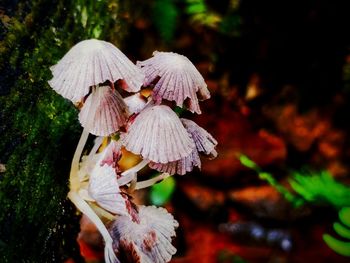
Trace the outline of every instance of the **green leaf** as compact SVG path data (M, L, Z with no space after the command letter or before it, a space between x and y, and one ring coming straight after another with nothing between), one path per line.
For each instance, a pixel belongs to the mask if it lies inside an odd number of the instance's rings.
M243 166L250 168L250 169L259 170L259 168L257 164L255 162L248 158L249 157L243 154L240 154L238 158L239 158L239 160Z
M339 212L339 217L341 222L345 225L349 227L350 227L350 207L344 207L346 208L342 208Z
M83 27L85 28L87 23L88 17L87 9L86 6L84 6L81 13L81 22Z
M341 222L345 225L349 227L349 228L348 228L337 222L333 224L333 227L336 233L340 235L342 237L350 240L350 207L343 207L339 212L339 217ZM341 255L350 257L350 242L347 242L339 240L327 234L324 234L323 237L324 241L326 242L329 247L337 253Z
M337 222L333 224L333 227L336 233L341 236L345 238L350 239L350 229L349 229L345 227L341 224Z
M173 177L169 177L167 178L161 182L152 186L150 193L150 199L151 203L155 205L160 206L164 204L170 200L175 189L176 183L174 178Z
M215 14L209 14L207 16L206 15L205 24L211 26L216 26L220 21L221 23L221 17Z
M313 195L306 190L302 185L297 183L296 181L290 180L289 181L289 182L294 191L300 195L303 196L304 199L308 201L313 201Z
M94 38L98 39L101 35L102 31L102 28L99 24L97 25L93 28L92 34L93 38Z
M186 11L187 14L192 14L205 13L207 10L206 6L203 2L199 2L197 3L191 4L187 6Z
M183 115L181 114L184 113L186 110L185 109L178 106L176 106L174 110L175 113L179 116Z
M323 237L324 242L333 250L337 253L344 256L350 257L350 242L347 242L341 241L327 234L324 234Z
M274 178L273 177L270 173L265 172L261 172L259 173L258 174L260 179L268 181L270 184L274 184L275 182Z
M312 171L305 170L300 172L293 172L293 175L289 182L294 191L307 201L310 202L335 206L333 207L339 208L350 205L350 187L347 186L334 180L333 176L327 171L314 172Z
M153 14L152 18L155 25L161 36L163 40L167 41L171 41L173 39L177 24L177 20L179 12L178 7L175 5L174 0L155 0L153 7Z

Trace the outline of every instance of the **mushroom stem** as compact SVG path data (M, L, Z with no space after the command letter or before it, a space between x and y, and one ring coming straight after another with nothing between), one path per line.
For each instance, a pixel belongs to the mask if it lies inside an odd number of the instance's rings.
M133 180L135 177L137 178L135 174L147 165L148 165L149 161L150 160L142 160L142 161L133 167L125 171L121 174L121 178L118 179L118 182L119 186L125 185L126 184Z
M113 263L118 262L118 260L114 252L113 247L113 240L109 233L107 229L101 220L87 203L80 197L78 193L74 191L70 191L68 195L69 198L81 212L85 214L95 225L101 234L105 242L104 254L105 260L108 263Z
M95 154L96 154L97 151L100 147L103 141L104 137L97 137L95 140L94 145L90 152L88 156L88 161L90 162Z
M130 183L128 190L128 191L130 194L134 192L136 186L137 180L137 173L134 173L134 176Z
M89 135L87 128L84 128L83 132L82 133L76 149L74 154L71 166L70 175L70 189L73 191L77 192L80 186L79 177L78 178L79 162L80 158L85 145Z
M117 216L118 215L114 215L106 210L97 205L95 201L93 202L87 202L90 207L92 208L95 213L99 218L104 219L111 221L116 220Z
M159 175L148 180L143 181L139 182L136 183L135 190L137 190L149 187L156 183L157 183L165 179L170 176L172 176L168 173L163 173Z

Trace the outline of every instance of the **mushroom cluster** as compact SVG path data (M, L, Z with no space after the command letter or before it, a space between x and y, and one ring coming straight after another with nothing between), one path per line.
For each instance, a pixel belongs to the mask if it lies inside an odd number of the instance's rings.
M93 221L105 240L105 262L169 262L176 251L171 242L179 223L163 208L139 206L132 202L132 191L150 186L171 175L177 174L182 175L192 171L196 167L201 168L200 154L215 158L217 154L215 149L217 142L207 131L189 119L180 119L168 102L174 101L177 106L187 109L193 113L200 114L199 101L210 98L210 94L202 76L187 57L171 52L153 52L153 58L134 64L113 44L100 40L92 39L79 42L55 65L51 67L53 77L49 82L50 86L63 97L72 101L80 110L79 121L84 128L72 161L70 176L70 191L68 196L80 211L88 216ZM140 156L143 161L123 172L118 163L122 155L122 148ZM147 180L139 181L136 174L145 166L160 172L160 176ZM96 137L95 144L88 155L81 156L90 133ZM119 87L134 94L124 98L118 91ZM152 89L151 95L147 97L142 95L141 88ZM102 141L108 142L107 146L101 147Z

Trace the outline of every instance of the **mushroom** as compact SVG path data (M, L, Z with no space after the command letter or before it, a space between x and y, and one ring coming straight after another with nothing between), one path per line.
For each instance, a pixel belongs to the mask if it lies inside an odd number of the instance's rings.
M176 250L170 242L179 223L163 208L136 206L129 199L129 195L121 191L120 187L128 184L128 192L149 186L175 173L182 175L191 171L196 166L201 167L199 152L216 157L215 147L218 143L210 134L190 120L180 119L170 107L161 104L162 100L175 101L178 106L185 106L192 112L201 113L198 101L211 98L203 78L191 62L184 56L169 52L154 52L153 57L135 66L122 52L110 43L94 39L80 41L55 65L51 67L53 78L48 82L55 91L71 101L82 105L79 115L79 120L84 129L73 157L70 174L70 190L68 197L96 226L102 235L105 242L105 262L120 262L115 253L119 256L123 253L130 254L136 261L161 263L170 261ZM121 173L118 163L121 156L121 146L134 153L142 156L143 160L133 167ZM138 92L143 84L147 86L156 82L151 99L147 99L138 93L123 99L113 86L116 80L120 80L120 87L130 92ZM110 136L122 128L119 134L111 140L98 137L88 156L81 157L89 133L99 136ZM137 183L137 172L147 165L163 173L157 177ZM109 233L105 224L109 220L114 222ZM104 147L106 141L111 141L100 153L99 149ZM114 141L119 136L119 142ZM102 222L102 216L106 221Z
M152 97L158 104L164 99L171 101L175 101L176 105L182 107L187 98L188 99L187 108L192 112L201 113L199 106L198 99L201 100L209 99L210 95L205 82L201 75L189 59L182 55L171 52L161 52L155 51L152 58L150 58L144 61L138 61L137 64L142 70L145 75L144 87L154 83L159 78L153 90Z
M171 175L177 174L182 175L192 171L194 167L198 167L200 170L201 166L201 163L199 155L197 149L193 149L192 153L189 155L177 161L175 161L163 164L161 163L157 163L153 162L149 163L149 167L153 169L163 173L167 173ZM139 185L137 189L140 189Z
M125 125L128 119L129 114L128 111L127 106L124 101L120 94L115 90L107 86L100 86L102 87L93 88L92 92L86 100L79 114L79 120L81 124L84 128L87 128L89 133L99 136L108 136L118 131L120 127Z
M127 216L121 216L116 220L113 223L110 230L111 235L114 241L113 245L116 251L120 261L125 260L129 262L153 262L162 263L169 262L174 254L176 253L176 248L171 243L171 238L176 235L175 230L178 226L178 222L163 208L152 206L139 206L138 211L139 220L135 222ZM120 258L124 256L125 258Z
M216 139L209 133L204 129L191 120L183 118L181 118L181 121L184 126L193 139L194 142L198 151L206 155L209 155L210 158L213 159L217 157L217 152L215 149L218 143Z
M179 160L190 155L195 147L193 140L192 140L176 114L167 105L154 105L144 109L135 119L122 139L124 147L135 154L141 155L143 159L139 164L123 172L121 178L117 180L120 186L128 183L132 180L132 184L136 184L136 178L137 172L147 165L150 161L152 162L164 164Z
M128 84L123 87L130 92L136 92L140 90L144 77L143 73L117 48L112 44L105 41L94 39L88 39L80 42L73 46L59 62L50 68L54 77L49 82L50 86L59 94L75 103L83 99L89 92L90 87L109 81L112 83L122 78Z
M172 111L170 107L163 105L155 105L144 110L137 116L133 123L129 128L123 142L126 149L136 154L140 154L145 159L159 163L166 163L179 160L187 156L191 153L195 146L181 122L178 116Z
M188 172L191 172L196 165L200 170L201 166L200 158L198 153L201 152L213 158L217 157L217 153L215 149L217 142L207 131L199 126L194 122L187 119L181 118L180 120L186 129L188 133L190 138L194 141L195 145L195 149L191 153L191 154L179 160L163 164L161 163L151 162L149 165L151 168L161 172L169 173L171 175L175 174L183 175Z
M100 206L110 212L114 214L123 215L127 215L125 200L122 195L118 185L116 175L114 169L106 164L101 167L99 163L90 175L89 185L88 192L90 197Z

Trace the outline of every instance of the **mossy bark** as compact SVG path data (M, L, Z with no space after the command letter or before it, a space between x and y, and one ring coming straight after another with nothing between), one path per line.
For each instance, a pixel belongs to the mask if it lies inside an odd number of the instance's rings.
M81 261L77 244L75 240L79 229L79 217L74 207L66 198L68 191L68 178L71 160L81 129L77 119L77 112L71 103L57 94L48 86L47 81L52 77L49 67L57 62L72 45L81 40L91 37L112 40L115 44L122 39L125 26L118 18L121 8L118 1L58 0L52 1L42 0L22 1L18 4L5 5L5 14L1 14L0 63L1 76L0 81L0 163L5 164L6 171L0 174L0 262L62 262L68 258L74 258L77 262ZM117 35L118 39L110 37Z

